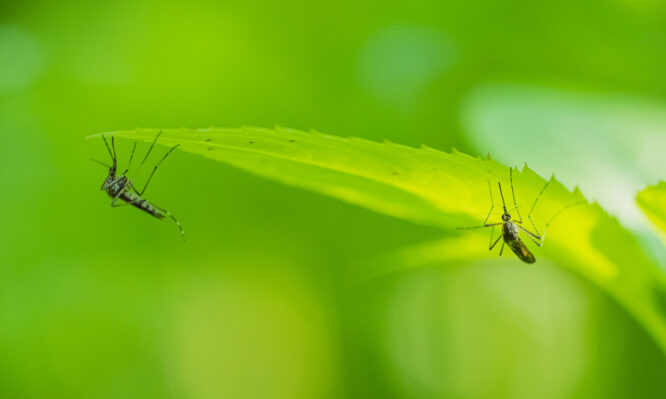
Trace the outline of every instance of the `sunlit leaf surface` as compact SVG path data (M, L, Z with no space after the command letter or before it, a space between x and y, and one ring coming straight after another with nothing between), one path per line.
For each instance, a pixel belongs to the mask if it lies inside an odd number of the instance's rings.
M490 159L475 158L458 152L448 153L428 148L417 149L391 143L377 143L361 139L340 137L280 128L272 129L250 128L228 129L213 128L209 129L164 129L158 143L167 146L179 144L181 150L234 166L260 176L321 193L381 213L443 230L454 236L439 243L429 244L405 256L404 264L418 265L453 259L460 263L484 257L498 256L487 251L490 232L486 229L459 231L455 228L482 224L490 208L489 185L492 189L495 207L490 221L500 221L501 201L497 184L501 182L509 210L517 219L511 196L508 167ZM618 301L654 338L666 351L666 286L662 275L631 234L597 205L587 203L579 191L570 192L552 178L551 183L541 197L532 215L537 229L543 232L548 221L559 215L549 228L544 248L537 248L525 239L537 259L547 258L586 277ZM525 217L546 181L525 166L521 171L513 170L516 202L527 227L531 227ZM106 134L129 140L152 141L160 129L138 129ZM503 256L517 260L506 248ZM559 213L564 207L579 204Z

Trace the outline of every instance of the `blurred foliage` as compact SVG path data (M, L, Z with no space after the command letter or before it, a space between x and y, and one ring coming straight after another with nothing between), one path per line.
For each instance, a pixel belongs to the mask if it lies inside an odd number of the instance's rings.
M598 202L606 209L617 215L623 223L638 230L643 219L635 204L635 193L648 183L662 178L666 165L666 159L662 154L666 144L666 105L661 102L617 94L592 94L568 90L505 84L478 86L467 97L464 108L464 122L477 148L491 152L495 158L504 162L526 162L539 173L545 175L556 173L559 180L567 186L578 185L590 199Z
M646 188L637 194L637 201L641 208L655 225L665 232L666 232L666 182L662 181L655 185Z
M88 160L108 156L99 140L81 140L92 133L146 126L287 126L445 150L455 147L469 154L488 153L506 165L529 163L542 177L554 172L569 190L578 182L583 194L597 200L631 230L626 244L666 265L662 243L640 219L633 198L637 189L660 179L662 157L647 157L664 139L663 105L666 98L666 6L657 0L525 1L426 1L313 3L301 1L159 1L72 2L0 2L0 177L2 181L0 245L0 398L265 398L385 397L396 398L659 398L666 389L666 361L658 345L607 291L580 278L548 253L554 229L531 267L511 258L470 260L438 259L433 247L446 238L450 249L456 242L453 232L391 218L304 190L295 190L177 150L156 174L146 196L178 215L189 236L184 245L174 228L131 208L111 209L99 188L107 171ZM566 139L578 152L562 146L549 129L562 125L571 116L587 126ZM405 248L423 249L423 265L404 265ZM619 230L613 221L601 229L593 246L614 239L602 233ZM630 263L619 249L602 256ZM131 149L129 141L117 149L124 160ZM483 185L478 188L483 214L487 196ZM556 152L539 165L540 150ZM614 107L589 105L615 98ZM138 185L150 170L147 166L136 177ZM624 146L634 136L643 147ZM607 199L620 198L622 206L611 207ZM608 167L613 161L622 166L622 174ZM356 279L372 270L377 278ZM623 123L608 116L620 112ZM656 290L656 303L666 303Z

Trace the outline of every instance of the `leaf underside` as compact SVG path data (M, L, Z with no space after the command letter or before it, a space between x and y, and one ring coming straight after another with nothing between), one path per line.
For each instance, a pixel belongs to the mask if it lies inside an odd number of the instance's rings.
M445 231L453 236L439 243L427 244L423 250L410 252L408 258L396 261L417 265L430 263L467 262L498 255L488 251L489 228L461 231L455 228L482 225L490 209L490 185L495 206L489 222L500 222L502 204L497 182L501 183L506 204L514 220L518 219L511 194L508 167L490 159L477 158L455 151L448 153L425 147L418 149L388 142L378 143L356 138L347 138L283 128L269 129L247 127L234 129L220 128L198 129L140 129L107 133L117 138L150 142L162 131L158 144L169 146L180 144L180 150L234 166L256 175L330 196L373 211ZM543 232L548 222L558 215L549 226L544 246L538 249L524 236L525 241L537 258L544 258L571 269L593 282L621 304L645 329L666 353L666 284L662 274L641 248L634 236L596 204L589 204L578 190L569 191L552 177L550 182L534 209L532 217L539 232ZM546 181L525 165L521 171L513 170L513 183L517 206L526 228L535 230L527 219L527 214ZM505 248L506 260L519 261ZM559 213L564 207L581 203Z

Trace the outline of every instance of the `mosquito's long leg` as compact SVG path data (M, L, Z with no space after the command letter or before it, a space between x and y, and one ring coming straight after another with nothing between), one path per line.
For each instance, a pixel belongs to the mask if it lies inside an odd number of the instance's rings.
M122 174L125 175L129 170L132 163L133 157L137 146L137 142L135 141L132 149L127 167L125 170Z
M502 255L505 244L505 243L503 240L499 255L501 257Z
M496 223L486 224L477 226L465 227L461 227L455 228L458 230L469 230L481 228L491 227L501 225L504 223L502 222L498 222Z
M502 224L502 222L498 223L488 224L487 222L492 214L492 212L494 208L494 204L490 182L488 179L487 183L488 183L489 192L491 203L491 207L489 212L487 216L484 221L483 225L479 226L465 227L461 227L455 229L459 230L464 230L495 226Z
M176 224L180 232L183 239L184 241L185 239L185 233L178 219L177 219L167 210L159 207L153 204L153 206L154 206L161 211L171 218Z
M120 204L117 204L117 203L120 198L121 193L122 195L122 191L121 191L114 197L113 198L111 203L111 207L120 207L125 205L129 205L129 203L124 202Z
M580 205L586 204L586 200L582 200L570 204L563 207L557 212L555 214L551 219L546 225L543 234L539 238L539 235L528 231L520 226L517 226L522 230L540 246L543 244L548 228L558 216L567 210L573 207ZM541 241L538 243L534 240L536 239Z
M134 192L139 195L139 191L133 186L134 185L130 183L129 185L128 183L129 188Z
M150 154L156 143L158 139L162 133L162 131L159 131L154 140L148 150L145 156L137 169L137 171L142 167Z
M535 199L535 200L532 206L528 215L528 220L529 218L530 222L536 233L536 236L541 236L541 235L536 227L534 222L531 216L533 212L538 201L542 195L549 185L551 181L547 181ZM548 224L547 226L546 224L546 230L547 228ZM545 234L545 229L544 231L544 236ZM537 238L540 239L542 238Z
M150 182L158 167L168 156L173 150L177 148L180 144L176 144L175 146L171 148L155 166L152 171L142 190L142 191L138 194L142 196L147 188Z
M560 209L551 219L546 225L544 231L542 235L535 229L536 233L531 232L523 227L521 226L516 226L521 230L527 234L529 238L533 240L537 245L541 246L544 242L548 227L552 224L552 223L560 214L569 209L575 206L581 205L586 203L586 201L582 200L565 206Z
M489 246L489 250L492 251L492 250L502 238L502 236L501 234L493 244ZM504 245L504 242L503 243Z
M534 233L519 225L517 227L522 231L527 234L528 237L540 247L541 247L545 238L545 234L548 226L546 226L546 230L544 230L544 232L543 236Z
M523 223L522 218L519 211L516 200L514 187L513 183L512 172L513 168L510 168L510 179L512 195L515 209L518 215L518 220L514 221L517 223Z

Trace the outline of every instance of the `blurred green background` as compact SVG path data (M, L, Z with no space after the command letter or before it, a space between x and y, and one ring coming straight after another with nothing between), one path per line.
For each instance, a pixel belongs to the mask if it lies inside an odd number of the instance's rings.
M554 172L614 213L652 249L655 238L632 203L636 190L666 177L663 151L666 146L666 6L659 0L553 1L257 2L188 1L1 2L0 7L0 205L0 398L658 398L666 393L666 361L661 351L627 314L589 282L546 260L528 267L514 258L393 273L359 282L350 277L385 252L440 237L441 232L381 216L323 196L283 186L195 156L176 151L157 174L146 195L181 219L189 238L184 245L175 227L128 207L113 210L99 188L107 172L89 158L108 159L101 142L83 137L100 132L141 127L284 126L341 135L490 154L509 165L527 162L546 177ZM130 143L118 143L121 166L127 161Z

